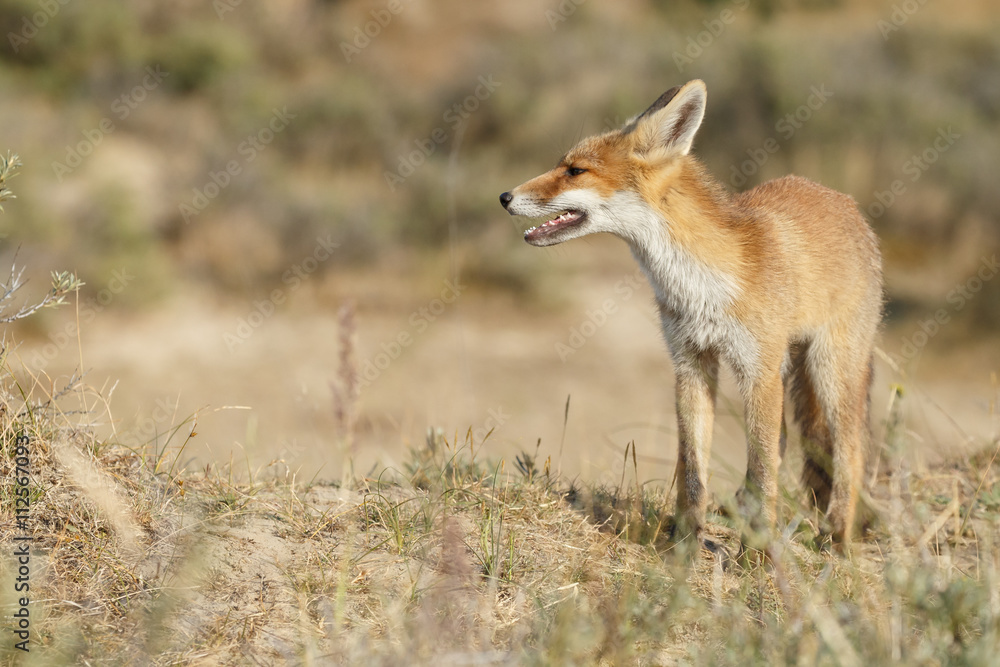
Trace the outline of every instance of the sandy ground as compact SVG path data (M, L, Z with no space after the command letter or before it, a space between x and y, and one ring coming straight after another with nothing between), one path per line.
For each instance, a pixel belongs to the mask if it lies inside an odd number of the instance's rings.
M368 471L378 464L403 466L408 444L421 441L432 425L464 441L468 429L486 457L505 457L509 466L518 451L534 452L540 437L539 455L570 476L618 482L626 444L635 441L640 480L671 480L676 451L671 367L658 330L650 293L623 246L599 239L550 253L527 249L538 266L543 297L528 302L501 291L451 282L447 260L427 266L388 262L377 272L333 272L294 289L282 285L282 302L269 308L258 300L178 298L146 313L123 313L110 306L82 328L82 334L54 353L50 338L31 338L17 350L28 367L62 379L79 366L90 370L85 380L109 396L114 426L123 442L143 442L198 411L197 436L186 446L192 465L234 459L238 471L254 470L280 459L301 478L339 479L348 451L336 427L331 383L338 375L338 305L350 297L357 302L357 359L365 385L361 392L353 454L356 470ZM1000 368L996 344L945 350L931 340L918 376L904 381L908 448L918 460L984 444L1000 430L990 372ZM740 399L727 375L718 407L713 452L713 489L724 494L736 487L745 462ZM899 377L880 360L873 395L873 431L882 438L887 402ZM49 336L74 320L68 307L47 321ZM890 353L899 336L891 327L882 344ZM563 417L567 396L572 397L564 439Z

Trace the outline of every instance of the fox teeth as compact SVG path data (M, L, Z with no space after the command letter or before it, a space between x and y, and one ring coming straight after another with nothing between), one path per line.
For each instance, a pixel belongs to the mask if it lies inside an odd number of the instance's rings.
M524 234L528 235L534 232L540 228L546 228L556 226L579 219L582 215L578 212L570 211L565 211L554 218L538 225L534 226L529 229L525 230Z
M573 218L573 214L569 212L564 212L557 217L544 223L543 226L552 226Z

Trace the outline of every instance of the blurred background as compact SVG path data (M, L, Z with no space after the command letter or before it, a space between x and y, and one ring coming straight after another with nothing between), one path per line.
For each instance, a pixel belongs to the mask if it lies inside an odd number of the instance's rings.
M0 5L0 150L17 152L25 162L0 221L0 260L28 267L27 298L44 293L50 270L73 270L86 284L75 303L22 322L6 333L38 395L60 388L77 369L107 399L92 418L125 442L164 441L167 429L197 412L198 434L185 449L195 465L233 458L247 471L277 460L303 478L339 478L349 458L361 472L378 463L398 466L432 426L495 457L536 451L566 474L617 481L626 442L635 441L641 480L670 480L676 453L671 366L659 333L651 295L622 243L598 236L547 249L529 248L520 238L529 221L510 219L497 203L498 194L547 169L579 138L621 124L671 86L702 77L709 89L708 111L694 148L721 182L736 191L793 171L855 196L882 239L889 294L874 394L873 431L884 438L889 396L901 385L906 447L917 461L982 445L998 433L996 372L1000 366L1000 286L995 259L1000 246L1000 7L994 1L730 0L563 0L475 3L441 0L206 2L7 0ZM734 486L744 465L740 400L728 379L717 417L713 483L721 492Z

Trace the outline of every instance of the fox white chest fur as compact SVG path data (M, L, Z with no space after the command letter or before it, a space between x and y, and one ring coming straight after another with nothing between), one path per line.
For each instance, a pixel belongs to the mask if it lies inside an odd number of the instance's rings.
M722 351L727 361L743 375L751 372L756 362L756 345L750 333L729 311L740 295L740 288L735 277L705 264L682 247L671 233L670 222L634 193L617 193L610 198L623 227L618 235L626 239L636 260L653 288L660 313L662 329L668 344L675 355L711 349Z

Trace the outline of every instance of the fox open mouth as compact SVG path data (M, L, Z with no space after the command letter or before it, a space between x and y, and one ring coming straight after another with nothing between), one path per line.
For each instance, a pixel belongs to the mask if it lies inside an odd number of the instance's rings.
M568 210L556 217L529 229L524 232L524 239L529 242L542 239L564 229L578 225L586 219L586 213L581 211L572 210Z

